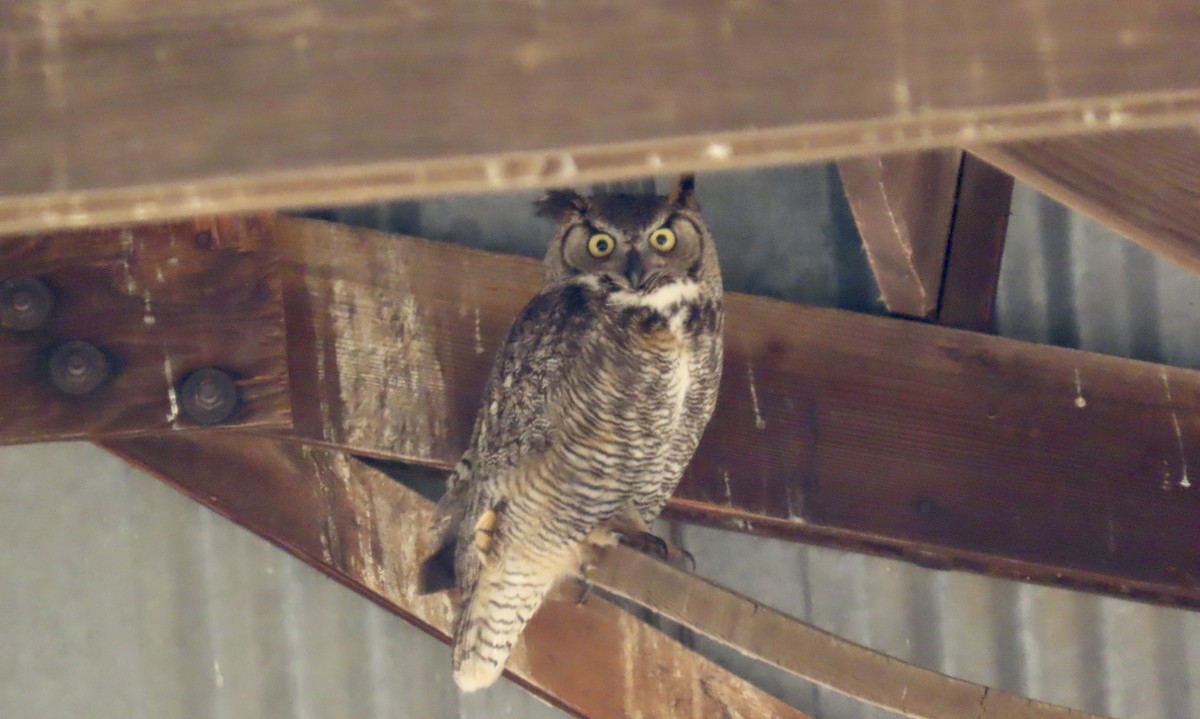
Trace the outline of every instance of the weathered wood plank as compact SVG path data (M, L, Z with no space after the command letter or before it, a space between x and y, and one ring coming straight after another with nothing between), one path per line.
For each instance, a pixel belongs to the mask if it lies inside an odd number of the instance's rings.
M1013 177L966 153L960 171L953 223L950 234L938 310L938 323L945 326L982 332L992 332L994 321L994 307L1011 204Z
M889 312L928 319L937 314L963 154L961 150L941 150L850 159L837 162L838 173L866 251L867 257Z
M1095 719L1095 715L1034 700L927 670L841 639L734 592L620 546L607 555L594 574L595 583L742 653L870 704L918 719L961 719L967 717L1020 717L1024 719Z
M421 596L416 594L418 567L427 553L433 503L377 470L340 453L263 438L225 433L125 440L106 444L107 448L156 475L202 503L269 540L441 640L447 641L453 613L447 595ZM621 719L642 714L667 717L732 716L806 719L806 715L783 704L597 596L580 605L569 595L547 602L530 623L509 662L507 676L561 708L587 719Z
M1179 129L1117 133L1083 137L1040 140L970 147L972 153L1069 207L1094 218L1150 250L1160 253L1192 271L1200 271L1200 129Z
M213 365L233 377L243 400L236 413L220 426L244 428L285 428L291 425L280 273L272 238L272 217L198 219L174 223L0 238L0 282L24 276L39 277L51 288L56 302L44 325L32 331L0 331L0 444L80 437L153 433L200 427L188 418L177 384L193 370ZM88 394L73 397L52 387L47 367L52 350L71 340L83 340L101 349L114 369L112 377Z
M1195 123L1200 109L1200 9L1190 0L1101 3L1085 0L1001 3L984 0L914 3L842 2L834 13L820 0L775 4L734 3L727 0L485 4L418 0L387 4L305 0L260 0L212 5L190 0L72 3L18 0L1 9L0 57L5 58L0 107L0 231L144 220L260 208L360 202L409 195L615 179L664 172L786 162L1113 129Z
M1200 518L1200 490L1187 470L1200 465L1200 373L913 323L805 307L733 293L728 302L726 368L716 415L672 507L676 517L888 554L920 562L1200 607L1200 557L1193 551ZM283 262L297 437L445 468L463 450L493 352L519 308L535 291L539 272L536 262L307 220L280 218L278 233Z

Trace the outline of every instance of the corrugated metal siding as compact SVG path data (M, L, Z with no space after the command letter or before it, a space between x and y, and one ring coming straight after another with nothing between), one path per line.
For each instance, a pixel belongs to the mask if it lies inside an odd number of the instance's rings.
M437 641L262 540L89 444L72 443L0 449L0 717L7 719L111 718L332 719L343 717L562 717L561 713L506 682L487 694L460 701L450 679L448 651Z
M0 448L0 717L492 717L559 717L561 713L505 683L481 695L459 698L448 675L448 652L440 644L267 544L87 444ZM1175 719L1200 716L1200 614L959 573L933 571L889 560L687 526L682 535L703 574L839 634L918 664L1046 700L1120 717ZM1018 185L1000 287L997 325L1008 336L1200 368L1200 279L1141 250ZM719 242L729 287L801 302L875 312L882 310L834 172L828 167L793 167L703 176L698 191ZM504 251L540 255L549 227L528 212L534 193L445 198L317 213L334 219ZM888 716L681 633L682 638L802 709L824 719Z

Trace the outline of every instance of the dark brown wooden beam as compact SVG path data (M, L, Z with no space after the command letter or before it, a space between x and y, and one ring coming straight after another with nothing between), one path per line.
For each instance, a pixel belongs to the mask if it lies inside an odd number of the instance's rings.
M208 218L163 225L147 225L0 238L0 316L16 320L0 322L0 444L84 437L132 435L199 428L219 414L192 414L193 385L183 383L196 370L213 366L231 378L241 401L218 427L287 429L291 424L280 273L272 237L273 216L238 218ZM37 279L52 304L43 322L17 309L33 306L39 285L22 284ZM87 342L93 349L80 348L72 342Z
M1135 129L1195 123L1200 115L1200 12L1193 0L1010 2L903 3L842 2L835 13L819 0L772 5L714 0L491 4L413 0L386 4L304 0L259 0L216 6L192 0L154 3L107 2L100 6L17 0L4 8L2 101L0 105L0 232L168 218L209 212L361 202L404 196L610 180L666 172L803 161L1114 129Z
M444 642L448 639L453 611L448 595L416 595L418 567L429 551L433 503L385 474L339 452L233 433L193 435L122 440L104 446L225 516L269 540ZM558 600L549 600L532 620L508 663L508 677L571 714L588 719L622 719L640 714L669 717L730 716L812 719L766 694L594 594L583 606L569 587ZM443 658L449 670L449 653Z
M594 574L598 585L759 660L875 706L909 717L925 719L961 719L967 717L1019 717L1023 719L1097 719L1089 713L1052 705L933 672L849 642L705 580L622 547L610 554Z
M946 253L946 263L942 279L937 321L944 326L990 333L994 325L994 308L1011 205L1011 198L1014 182L1012 177L969 154L964 154L960 168L953 221Z
M1200 558L1193 550L1200 505L1194 470L1200 463L1200 373L915 323L805 307L735 294L729 296L725 371L716 415L671 508L675 516L731 528L882 553L940 567L957 568L1168 603L1200 606ZM520 306L535 292L540 272L537 262L306 220L281 217L277 233L285 269L285 295L297 438L447 468L464 448L492 355Z
M919 318L934 318L938 313L942 282L963 154L961 150L952 149L849 159L837 163L838 172L885 306L892 313Z
M1178 129L1117 133L1082 137L1034 140L969 148L977 156L1075 210L1096 219L1148 249L1161 254L1197 273L1200 268L1200 129Z

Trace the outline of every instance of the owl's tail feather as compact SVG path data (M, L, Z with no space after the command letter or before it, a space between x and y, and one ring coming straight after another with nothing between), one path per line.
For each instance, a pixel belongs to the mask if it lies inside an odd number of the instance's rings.
M455 627L453 649L454 679L462 691L469 692L490 686L501 674L507 659L520 634L553 586L556 577L522 571L520 567L501 561L482 570L474 590L466 599Z

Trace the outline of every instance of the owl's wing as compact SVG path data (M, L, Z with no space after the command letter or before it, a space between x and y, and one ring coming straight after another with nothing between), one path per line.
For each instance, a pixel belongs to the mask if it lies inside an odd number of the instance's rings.
M423 591L438 591L453 583L454 542L461 526L466 519L473 495L517 466L537 459L552 443L563 395L561 389L573 381L572 374L590 371L584 362L582 349L594 329L597 319L594 304L600 300L599 293L575 283L547 288L532 299L518 315L495 357L467 452L449 478L447 490L438 504L434 529L438 551L425 562L422 583Z
M473 481L484 481L528 461L544 451L552 442L564 395L562 389L574 379L573 375L589 371L582 351L598 318L593 306L600 298L588 288L572 283L545 290L530 301L515 320L495 359L471 441L472 454L484 471L470 473Z

